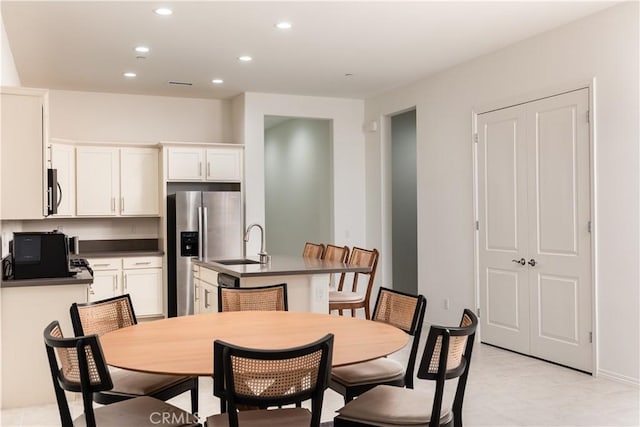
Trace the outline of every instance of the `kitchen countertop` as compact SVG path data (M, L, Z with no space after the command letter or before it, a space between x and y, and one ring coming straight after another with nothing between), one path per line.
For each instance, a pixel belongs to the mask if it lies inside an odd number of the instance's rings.
M270 263L264 264L231 264L233 265L222 264L213 259L203 260L193 259L194 264L239 278L249 277L270 276L297 275L306 275L351 272L366 273L370 271L370 268L366 266L351 266L345 263L311 258L307 258L300 256L272 255ZM247 257L247 259L258 261L258 257Z
M93 283L93 277L87 270L83 269L74 276L57 278L43 278L33 279L11 280L3 280L1 284L1 288L18 287L54 286L59 285L84 285Z
M158 251L114 251L92 252L81 252L76 255L71 255L72 258L100 258L123 257L134 257L157 256L163 256L165 252L157 250Z

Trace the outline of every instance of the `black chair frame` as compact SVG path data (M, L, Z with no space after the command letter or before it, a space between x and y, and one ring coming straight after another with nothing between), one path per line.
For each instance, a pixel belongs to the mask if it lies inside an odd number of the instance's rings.
M471 319L471 326L462 327L431 326L419 368L417 374L417 378L436 381L434 397L429 427L462 427L462 408L474 342L478 319L471 310L465 308L462 319L466 316ZM440 425L441 409L444 391L445 381L458 378L455 395L452 407L452 416ZM460 364L454 368L447 370L447 363L450 339L459 336L466 336L467 340ZM371 424L343 419L339 415L334 418L334 427L351 427L374 426ZM429 372L430 363L439 338L441 341L439 362L437 372Z
M417 299L416 307L410 329L406 332L413 337L412 344L405 372L404 378L393 381L355 385L351 386L344 384L332 377L330 378L329 387L333 390L344 396L345 403L347 403L356 397L378 385L390 385L402 387L413 388L414 384L414 373L420 339L427 303L426 298L422 295L415 295L391 289L382 286L379 290L373 313L374 322L378 311L382 292L385 291Z
M324 394L327 387L330 373L334 335L328 334L322 338L310 344L288 349L278 350L259 350L237 346L220 340L215 340L213 345L214 361L213 395L221 399L221 408L226 407L229 418L229 426L238 427L238 421L237 406L241 405L265 409L268 407L295 404L299 406L300 402L311 399L312 411L311 427L316 427L320 426L321 411ZM262 360L279 360L304 356L318 351L322 351L317 380L316 389L294 393L281 397L256 397L236 395L233 391L235 389L233 376L225 374L232 371L232 363L230 359L234 356Z
M52 331L56 328L60 328L58 321L53 321L45 328L44 335L45 344L61 421L62 427L73 427L73 421L71 416L65 391L81 392L82 396L86 423L88 427L95 427L96 425L92 402L92 393L109 390L113 385L104 358L100 344L96 335L92 335L73 338L57 338L52 335ZM63 377L55 355L55 348L75 348L78 356L80 383L69 382ZM86 353L88 347L93 357L100 381L98 384L92 384L89 373L89 365Z
M148 396L165 401L181 394L190 390L190 397L192 413L198 413L198 399L199 393L198 376L186 377L183 381L178 382L156 391ZM85 336L78 308L83 307L106 303L124 298L128 301L131 316L134 324L138 324L129 293L122 295L88 303L73 303L70 309L70 313L75 337ZM138 395L120 393L109 391L112 387L107 388L109 389L97 391L93 394L93 400L97 403L106 405L138 397Z

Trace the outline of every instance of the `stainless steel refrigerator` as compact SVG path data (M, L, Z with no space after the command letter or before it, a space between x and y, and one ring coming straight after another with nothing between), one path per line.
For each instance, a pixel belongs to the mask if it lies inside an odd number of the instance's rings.
M194 284L192 270L192 258L197 256L200 260L242 258L244 254L243 235L243 222L241 194L239 191L179 191L168 196L167 202L168 286L168 313L169 317L193 314Z

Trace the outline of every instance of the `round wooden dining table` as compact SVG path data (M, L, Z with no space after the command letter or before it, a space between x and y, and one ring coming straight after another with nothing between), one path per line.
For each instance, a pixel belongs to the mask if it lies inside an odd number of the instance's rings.
M275 311L243 311L237 312L211 313L177 317L145 322L101 335L100 340L106 361L111 366L144 372L183 375L213 376L213 341L219 339L236 345L258 349L284 349L304 345L320 339L328 333L334 333L333 367L346 365L370 360L388 355L401 349L407 344L409 336L402 330L385 323L343 316L316 313Z

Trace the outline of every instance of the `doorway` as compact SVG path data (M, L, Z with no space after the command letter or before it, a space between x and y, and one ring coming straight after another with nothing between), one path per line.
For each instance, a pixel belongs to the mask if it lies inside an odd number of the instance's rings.
M588 372L593 372L592 315L591 196L589 120L589 89L585 88L480 114L477 118L478 251L482 341L491 344Z
M333 234L333 199L332 120L321 119L275 116L265 116L264 142L265 180L265 231L268 253L300 256L305 242L331 243Z
M391 235L392 257L392 283L395 290L413 294L418 294L417 275L417 172L416 149L416 109L391 116Z

